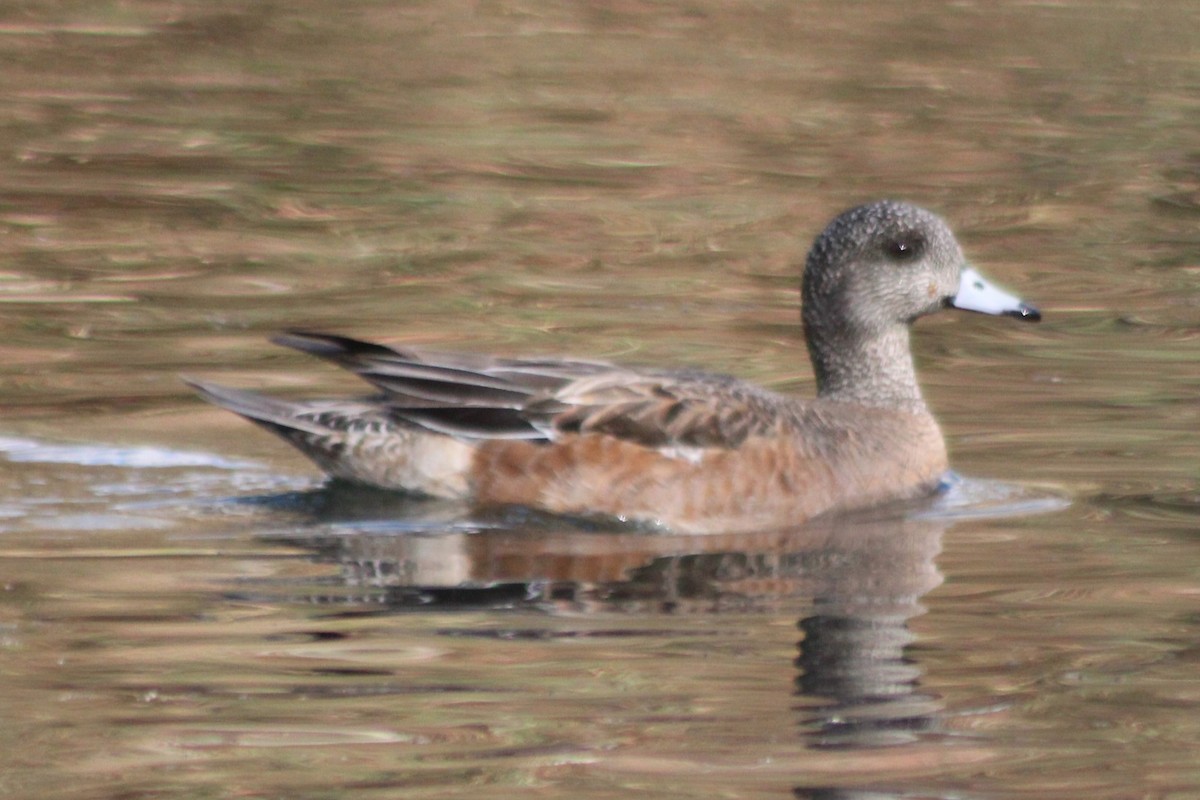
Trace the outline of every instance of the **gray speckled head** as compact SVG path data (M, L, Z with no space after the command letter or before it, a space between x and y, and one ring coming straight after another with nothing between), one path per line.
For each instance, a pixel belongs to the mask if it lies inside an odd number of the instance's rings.
M848 210L834 219L816 239L807 258L803 282L803 322L821 397L886 406L923 406L910 355L908 333L910 324L919 317L955 304L967 265L961 249L948 225L934 213L905 202L882 200ZM1016 315L1036 320L1037 311L987 284L973 269L968 273L972 292L983 291L996 299L994 306L964 296L961 307L988 313Z
M924 209L906 203L884 200L850 209L834 219L816 239L808 255L803 282L804 319L809 326L871 330L913 320L922 315L936 311L957 292L960 271L965 265L965 258L950 229L941 218Z

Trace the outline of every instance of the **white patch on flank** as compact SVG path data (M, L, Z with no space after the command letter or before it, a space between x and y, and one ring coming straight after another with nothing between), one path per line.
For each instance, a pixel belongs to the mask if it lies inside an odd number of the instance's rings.
M435 435L416 435L412 441L404 471L407 475L401 482L432 495L451 498L465 497L468 492L468 475L474 456L474 446L450 437Z
M699 464L704 460L705 452L704 448L680 446L671 446L669 447L658 448L660 453L669 458L685 461L692 464Z

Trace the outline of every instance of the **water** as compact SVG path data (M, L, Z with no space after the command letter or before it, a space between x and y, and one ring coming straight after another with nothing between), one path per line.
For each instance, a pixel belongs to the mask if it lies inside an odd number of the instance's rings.
M1200 243L1199 12L1189 3L554 4L183 2L41 3L0 9L0 153L0 719L0 797L139 797L865 797L1200 797L1198 644ZM457 507L332 487L277 441L190 397L178 374L301 394L351 392L349 378L265 342L290 325L463 349L699 364L792 391L812 391L797 319L798 260L825 220L848 204L899 195L943 212L979 267L1044 310L1037 327L959 314L921 321L914 339L924 390L945 427L960 482L931 502L787 532L701 537L584 530L535 516L476 517Z

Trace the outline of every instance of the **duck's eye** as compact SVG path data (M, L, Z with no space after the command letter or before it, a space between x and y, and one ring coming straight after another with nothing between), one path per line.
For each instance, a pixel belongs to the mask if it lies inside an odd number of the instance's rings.
M924 249L924 241L918 237L902 237L888 240L884 246L884 252L890 258L896 261L909 261L919 256Z

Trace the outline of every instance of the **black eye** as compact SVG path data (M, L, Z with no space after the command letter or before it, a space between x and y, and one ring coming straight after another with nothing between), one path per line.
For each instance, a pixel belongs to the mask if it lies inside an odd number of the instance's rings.
M883 248L886 255L894 261L909 261L915 259L924 251L924 240L917 236L896 237L886 241Z

